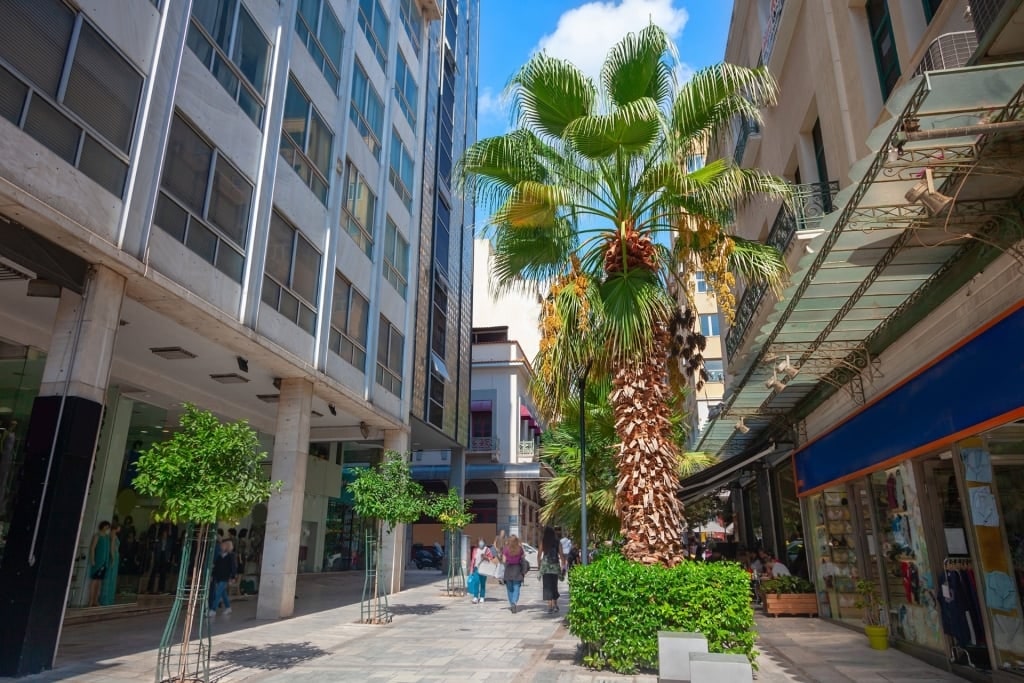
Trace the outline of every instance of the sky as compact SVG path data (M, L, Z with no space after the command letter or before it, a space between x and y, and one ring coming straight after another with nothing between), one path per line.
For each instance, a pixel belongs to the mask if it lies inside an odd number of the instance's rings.
M508 127L508 115L501 94L510 76L536 51L543 49L553 56L569 59L585 72L596 77L607 51L626 33L639 30L652 21L666 30L677 44L683 74L722 60L732 7L732 0L613 0L584 2L580 0L481 0L480 71L478 114L478 138L504 133Z

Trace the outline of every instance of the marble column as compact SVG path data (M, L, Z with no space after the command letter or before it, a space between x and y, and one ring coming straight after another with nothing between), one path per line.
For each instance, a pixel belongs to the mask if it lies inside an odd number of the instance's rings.
M20 474L7 543L0 571L0 676L24 676L51 668L58 643L101 421L126 284L125 278L104 266L94 265L89 269L82 297L66 289L61 293L39 393L34 402L24 443L25 463Z
M385 530L385 535L382 541L382 547L379 568L379 579L389 594L401 591L404 585L404 573L407 556L407 545L406 538L409 525L399 524L389 533ZM397 430L386 430L384 434L384 445L385 451L395 451L402 454L408 460L409 454L408 450L409 438L408 432Z
M293 615L299 549L301 536L304 497L308 459L310 421L312 406L312 384L306 379L283 379L281 383L273 455L271 480L282 483L281 490L273 494L268 504L267 522L264 540L260 584L257 605L257 619L275 619L289 617Z

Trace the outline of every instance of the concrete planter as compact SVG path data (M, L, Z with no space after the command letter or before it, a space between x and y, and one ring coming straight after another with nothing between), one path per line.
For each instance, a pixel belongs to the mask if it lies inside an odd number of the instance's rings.
M800 615L815 616L818 612L817 596L813 593L795 594L769 594L764 595L765 612L770 616L789 615Z

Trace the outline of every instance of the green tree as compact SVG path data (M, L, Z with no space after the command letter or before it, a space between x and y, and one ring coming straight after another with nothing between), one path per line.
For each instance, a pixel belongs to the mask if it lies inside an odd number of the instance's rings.
M388 608L384 587L379 578L385 528L389 534L398 524L409 524L418 520L426 511L426 498L423 488L412 479L411 471L405 456L397 451L386 451L381 462L374 467L361 469L348 487L353 497L353 508L356 514L365 519L372 519L376 521L373 556L367 558L367 571L372 573L372 579L364 583L362 618L365 623L380 623L390 621L390 612Z
M465 577L459 555L461 548L461 530L471 523L476 515L468 511L473 502L462 497L457 489L452 488L443 494L435 494L429 497L425 506L425 513L438 521L444 531L448 569L447 591L449 595L465 595Z
M260 451L257 433L244 421L223 423L211 413L186 402L179 422L180 428L168 441L153 444L139 459L133 486L140 494L159 499L159 505L153 516L156 520L187 524L194 529L194 543L183 552L183 558L191 557L192 562L182 561L179 573L178 600L169 618L161 649L159 681L169 675L171 639L181 632L178 648L176 681L190 680L199 672L186 670L193 665L202 668L207 679L209 671L209 630L204 597L209 586L210 548L214 539L212 529L218 520L237 520L248 514L254 505L266 501L278 485L270 482L263 469L267 454ZM190 655L194 633L199 633L199 658ZM180 623L179 605L182 601L185 606L184 622Z
M586 368L593 377L612 376L611 399L618 441L616 510L626 542L623 553L635 561L672 565L682 560L682 510L676 495L679 452L672 435L669 378L678 383L701 372L702 336L693 329L695 314L677 303L687 295L686 275L699 263L728 315L735 275L781 287L787 269L778 250L741 239L727 232L736 208L754 197L784 197L788 188L783 180L718 159L691 171L687 164L740 122L759 123L759 108L773 102L776 90L768 69L719 64L700 71L682 86L677 85L672 43L664 31L653 25L627 36L608 53L597 84L569 62L537 53L512 77L509 87L515 126L511 133L478 141L466 151L457 168L465 186L490 209L495 253L491 272L497 289L554 285L557 315L544 320L546 344L540 364L550 405L560 405Z

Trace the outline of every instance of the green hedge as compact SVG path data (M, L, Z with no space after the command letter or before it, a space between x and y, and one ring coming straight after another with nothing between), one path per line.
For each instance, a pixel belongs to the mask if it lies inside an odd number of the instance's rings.
M596 668L608 668L621 673L633 673L640 669L656 669L658 665L658 631L699 632L707 638L710 652L745 654L754 665L756 656L749 574L738 565L731 563L685 562L671 569L660 566L648 566L628 561L619 555L610 555L592 564L573 568L571 576L570 606L567 618L570 632L584 643L584 664Z

